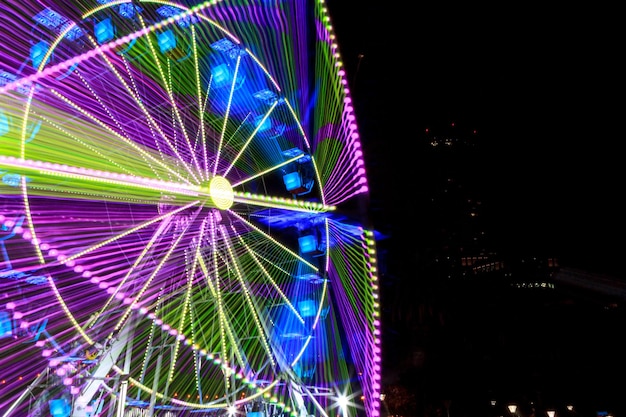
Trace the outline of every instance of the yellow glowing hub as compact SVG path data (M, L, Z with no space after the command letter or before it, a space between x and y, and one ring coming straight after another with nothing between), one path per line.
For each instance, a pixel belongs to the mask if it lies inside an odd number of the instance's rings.
M232 206L234 198L234 193L232 187L228 181L228 180L220 176L216 176L209 181L208 186L208 194L213 206L219 209L224 210L228 209Z

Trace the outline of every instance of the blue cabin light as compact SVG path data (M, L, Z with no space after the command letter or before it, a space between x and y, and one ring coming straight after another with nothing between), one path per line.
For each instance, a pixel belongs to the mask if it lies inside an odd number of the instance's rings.
M313 300L302 300L304 301L299 301L297 305L301 316L305 318L314 316L316 312L316 308L315 303Z
M94 27L94 32L98 43L102 44L109 41L113 39L115 34L115 30L110 18L106 18L100 22L96 23Z
M176 41L176 37L173 31L169 29L157 35L158 43L161 53L166 53L172 50L176 47L177 43Z
M0 311L0 339L3 338L10 337L12 334L12 322L11 317L9 313L4 311Z
M54 399L49 401L49 409L51 417L69 417L71 411L70 406L66 398L61 398L59 399Z
M222 85L226 83L230 80L230 72L226 64L222 64L213 68L211 71L213 79L213 83L217 85Z
M312 235L306 235L299 238L298 241L301 253L304 253L302 254L313 252L317 250L317 239Z
M290 173L283 175L283 181L288 192L289 191L296 190L302 187L302 181L300 175L297 171L295 171Z
M32 61L33 68L39 68L49 48L48 43L44 41L40 41L34 45L30 48L30 57Z

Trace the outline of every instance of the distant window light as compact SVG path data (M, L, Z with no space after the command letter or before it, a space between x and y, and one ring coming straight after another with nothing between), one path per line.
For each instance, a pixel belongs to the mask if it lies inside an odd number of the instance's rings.
M552 268L557 267L559 266L558 261L557 259L553 258L548 258L548 266Z

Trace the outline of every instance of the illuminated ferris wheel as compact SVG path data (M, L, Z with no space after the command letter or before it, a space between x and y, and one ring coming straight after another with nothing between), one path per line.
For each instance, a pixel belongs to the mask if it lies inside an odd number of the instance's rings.
M12 370L25 384L3 389L1 408L7 416L28 415L199 415L225 412L293 415L378 415L380 388L380 356L375 239L362 213L368 192L360 144L344 72L325 5L305 0L213 1L191 5L158 0L132 1L97 1L39 5L14 0L1 31L12 39L2 49L7 67L0 72L0 175L1 219L12 234L3 243L6 277L2 284L10 332L0 369ZM15 331L41 322L45 309L45 324L27 352Z

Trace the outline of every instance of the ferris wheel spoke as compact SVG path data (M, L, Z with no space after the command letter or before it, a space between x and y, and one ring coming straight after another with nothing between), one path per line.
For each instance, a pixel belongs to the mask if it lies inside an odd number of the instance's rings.
M228 256L236 277L240 284L247 311L250 314L259 335L261 335L261 343L269 358L272 354L269 343L266 337L267 331L266 324L261 321L260 316L260 311L257 305L250 295L253 293L248 286L247 282L243 277L242 269L239 263L240 257L235 255L231 242L230 234L223 225L220 228L225 244Z
M268 168L256 173L253 175L232 184L233 188L241 185L258 178L267 174L275 172L281 168L290 164L296 161L301 158L301 154L297 156L293 157L282 162L274 165Z
M122 86L124 91L131 97L134 106L137 106L141 111L141 117L137 117L143 124L144 118L147 128L155 139L154 144L162 156L164 153L162 141L172 153L181 161L183 166L189 175L193 177L193 172L178 152L177 148L173 145L167 134L163 130L152 114L150 108L145 104L141 94L138 90L138 86L134 79L134 75L124 54L121 57L129 81L127 82L115 66L110 61L106 55L102 53L102 59L105 60L112 73ZM135 120L131 119L127 123ZM158 171L154 173L158 176Z
M229 313L228 305L225 299L225 292L233 291L230 282L229 272L220 267L218 269L217 253L213 253L214 265L213 283L214 293L216 297L214 302L217 304L219 328L220 328L220 355L224 364L228 367L229 361L229 346L236 346L236 340L230 327L230 316L235 313ZM231 259L226 261L228 263L226 268L237 267L230 263ZM223 256L226 257L225 253Z
M173 144L168 135L163 130L155 118L151 113L150 107L155 108L159 108L154 104L146 103L142 96L143 94L138 89L138 85L134 80L135 76L124 54L120 55L129 81L126 81L119 70L110 60L105 52L105 49L99 48L101 58L106 62L107 66L116 79L122 86L124 91L132 98L134 105L140 108L150 130L154 130L158 133L157 138L160 139L154 142L158 148L161 140L165 143L170 151L178 158L178 162L182 164L189 175L193 177L196 182L201 182L179 152L178 148ZM188 138L185 128L181 121L178 111L178 104L172 95L171 90L166 80L158 57L151 42L152 41L148 41L150 46L153 58L157 65L162 76L162 80L168 92L169 103L168 104L177 116L180 128L187 140ZM96 41L91 37L89 38L93 46L97 47ZM190 152L191 156L195 158L195 152ZM144 25L143 30L148 30Z
M139 87L132 70L126 57L122 54L121 59L125 68L127 76L132 87L123 79L115 68L112 68L112 71L123 86L125 91L132 97L134 104L141 109L141 117L137 117L142 123L145 118L146 126L155 139L154 144L161 155L165 155L165 150L162 146L161 141L165 143L166 147L181 161L183 160L177 149L157 122L149 109L140 97L143 95L138 91ZM184 164L182 165L191 176L192 172L188 165Z
M195 204L200 197L203 201L211 196L210 190L204 188L134 176L93 170L77 167L62 166L54 164L42 163L38 161L24 161L0 158L0 168L10 169L25 177L29 195L34 196L53 196L70 200L75 199L93 201L95 197L102 202L106 201L156 205L162 202L164 191L169 196L168 205L182 205ZM20 191L16 189L8 191Z
M255 195L248 193L235 192L233 198L234 202L245 204L248 207L261 207L282 209L291 212L297 212L308 213L312 215L320 214L334 211L337 206L330 206L311 201L288 199L281 197L276 197L264 195Z
M274 267L289 281L295 279L290 272L277 266L275 259L264 258L255 253L253 249L246 244L241 236L236 237L242 246L246 248L251 259L253 266L250 268L258 269L264 278L269 283L276 293L275 302L287 304L291 311L302 324L304 320L291 301L290 297L284 292L277 280L278 277L274 277L263 264L260 260L263 260ZM257 312L261 312L261 307L255 304L254 307ZM298 259L302 259L299 256Z
M171 110L176 119L172 121L172 127L178 124L179 128L178 130L182 133L187 150L186 154L190 154L194 166L196 171L200 175L201 179L205 180L209 178L208 174L203 176L204 171L204 167L198 158L197 153L198 155L197 142L193 144L189 136L188 129L185 125L181 115L182 105L173 95L171 86L166 88L171 104ZM172 79L172 61L167 59L168 78ZM194 122L193 128L196 129L197 127ZM191 103L191 106L195 106L196 103Z
M152 235L146 246L136 259L125 275L121 280L109 298L104 304L96 316L97 317L105 314L129 279L134 276L135 272L142 267L151 249L170 223L172 216L168 216L162 220ZM97 320L94 320L89 327L92 327L96 324Z
M215 253L209 254L213 261L213 272L210 272L204 258L200 256L197 260L212 295L212 302L217 310L221 337L219 344L220 357L224 359L224 366L232 366L228 359L232 353L237 364L244 369L252 369L256 367L251 364L249 355L258 356L258 352L251 351L245 345L244 339L250 334L250 329L244 333L235 327L235 323L242 320L235 317L246 317L254 323L253 337L257 338L264 352L265 362L273 362L271 349L266 335L270 333L262 316L261 308L255 298L259 296L250 286L248 277L244 278L242 269L246 265L240 265L241 254L235 253L231 239L232 231L227 230L224 225L217 228L225 253L221 255ZM228 264L227 268L232 273L225 272L222 262ZM225 260L218 262L218 257ZM255 365L260 360L256 358ZM233 280L238 283L235 287Z
M237 80L241 63L242 55L238 53L235 66L234 74L232 78L225 112L218 142L215 163L213 169L213 175L217 175L217 172L221 156L223 149L224 138L228 124L230 113L231 108L233 100L233 95L238 82Z
M152 271L139 290L133 296L132 301L123 314L114 328L114 331L118 331L128 319L134 307L140 304L144 296L154 280L159 274L165 264L170 258L179 245L185 234L183 230L175 239L171 244L170 247L165 254L163 254L157 265Z
M269 234L262 230L258 227L242 217L235 213L231 213L236 217L249 228L254 231L258 233L259 238L264 244L277 249L286 254L293 259L303 263L307 265L315 271L319 268L313 264L308 260L304 258L282 243L275 239ZM278 259L276 254L271 255L274 259Z
M248 146L255 137L262 127L264 122L271 114L274 109L278 103L276 100L267 111L248 138L244 143L241 148L237 154L232 160L229 165L226 169L223 175L227 177L231 170L235 165L241 156L246 150Z
M79 252L65 257L61 262L62 264L66 264L72 261L76 260L89 253L119 240L126 236L143 229L147 228L156 223L158 223L182 211L197 205L198 202L193 202L187 205L144 222L138 225L121 232L110 238L100 242L82 250ZM182 233L181 233L177 239L182 238Z
M200 169L201 165L197 159L196 153L193 148L178 108L178 104L173 95L171 82L168 78L171 80L171 61L167 59L168 73L167 75L162 66L160 57L155 48L154 43L150 36L146 37L147 43L152 54L153 60L156 66L170 103L171 109L179 126L184 139L192 158L196 168ZM138 15L139 20L142 26L143 30L147 30L143 17ZM189 171L199 183L200 181L193 172Z
M191 268L187 275L186 285L182 299L182 304L180 316L176 329L178 334L185 334L185 321L188 315L191 316L191 312L189 308L192 293L194 289L194 279L196 275L196 270L198 266L198 261L201 257L201 246L199 243L195 245L194 252L194 260L191 264ZM173 356L171 362L170 371L168 376L168 380L174 379L175 365L181 345L182 341L180 338L176 338ZM205 230L206 219L204 219L201 227L200 228L200 234L198 237L197 242L202 242Z
M169 260L177 249L184 236L185 231L179 234L171 244L169 249L166 253L159 255L161 258L158 264L153 268L140 268L140 267L154 243L162 234L168 226L169 219L165 219L156 230L151 241L135 262L121 282L114 287L110 287L111 296L99 311L91 316L86 326L86 330L93 329L96 324L102 324L101 319L114 321L117 317L117 322L113 325L108 325L109 331L108 339L112 337L120 331L130 319L132 311L137 309L145 295L153 296L159 289L148 292L152 285L152 283L161 273L163 267ZM123 310L116 310L119 306L113 307L113 300L118 300L123 299L127 307ZM137 288L140 283L140 277L144 275L147 271L151 271L140 288L133 290L132 287ZM127 278L133 278L132 286L124 289ZM168 298L177 298L176 292L168 294ZM156 254L152 254L150 258L150 262L156 261ZM150 307L150 302L148 299L144 307L148 311Z

